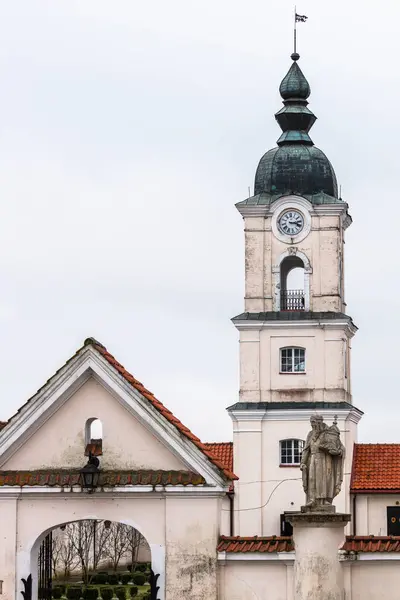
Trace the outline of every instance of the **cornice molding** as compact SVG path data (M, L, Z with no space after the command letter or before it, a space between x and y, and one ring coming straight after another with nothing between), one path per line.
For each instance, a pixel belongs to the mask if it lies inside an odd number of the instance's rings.
M363 415L356 407L349 408L333 408L287 409L256 409L258 408L243 410L228 410L228 414L234 422L249 422L272 421L309 421L311 416L317 414L321 415L329 421L334 419L335 415L340 420L353 422L357 424ZM240 433L245 432L245 430L237 430L233 433Z
M74 499L78 499L83 501L93 499L104 499L106 496L111 497L118 496L118 499L121 495L132 497L132 495L143 497L143 494L149 495L153 499L159 499L167 496L180 497L191 497L224 498L229 490L229 486L217 486L208 488L205 486L160 486L139 486L123 486L98 490L93 493L89 494L78 487L70 488L39 486L27 486L19 487L17 492L14 486L0 486L0 500L6 498L19 498L21 494L36 497L40 496L45 497L50 497L61 494L68 499L73 495Z
M349 317L349 320L342 319L328 320L311 320L285 321L267 320L261 321L241 320L233 320L233 322L238 331L258 330L267 329L303 329L307 328L326 329L344 329L350 339L354 336L358 329L351 321Z
M248 561L252 562L269 561L288 563L293 564L295 559L295 552L293 551L291 552L249 552L243 553L221 552L218 553L217 558L218 562L233 561Z

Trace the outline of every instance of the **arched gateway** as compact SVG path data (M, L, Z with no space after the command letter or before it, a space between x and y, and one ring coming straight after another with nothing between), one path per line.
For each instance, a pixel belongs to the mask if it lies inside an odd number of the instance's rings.
M3 577L3 596L8 600L21 597L20 592L25 593L25 600L38 600L38 561L40 552L46 552L44 541L52 530L66 523L86 520L115 522L129 525L142 534L150 547L152 569L157 578L157 586L153 586L152 599L179 598L191 593L194 598L199 590L209 598L216 597L217 585L216 547L221 529L220 514L228 515L229 503L227 496L234 474L220 463L210 450L111 356L103 345L90 337L76 354L13 416L0 433L0 513L2 517L2 546L0 550L0 571ZM90 438L91 422L101 421L101 438ZM225 504L228 511L220 511Z

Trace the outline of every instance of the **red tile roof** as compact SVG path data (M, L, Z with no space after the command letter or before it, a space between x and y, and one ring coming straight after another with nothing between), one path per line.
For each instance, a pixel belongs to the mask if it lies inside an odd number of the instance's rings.
M256 536L252 537L228 536L221 536L217 549L218 552L238 553L259 552L263 553L282 552L289 552L294 550L293 541L291 537L274 536L268 537L260 537Z
M164 486L173 485L204 485L206 480L200 475L187 471L138 470L140 471L100 471L99 487L111 487L131 485L149 485L153 486L158 485ZM65 487L80 486L80 475L79 471L56 470L39 470L37 471L0 471L0 486L44 486Z
M378 536L346 536L346 540L342 548L342 550L349 552L400 552L400 537Z
M351 493L389 493L400 492L400 444L355 444L354 448L352 472L351 483Z
M160 413L171 423L187 438L199 448L209 459L214 465L218 467L229 480L234 480L238 479L236 475L221 462L207 446L174 416L172 412L167 409L164 405L131 374L109 353L105 347L93 338L89 338L85 340L84 345L90 345L97 350L118 373L133 387L152 404L153 407Z
M93 338L88 338L84 341L84 345L66 362L64 366L70 363L86 346L90 346L103 356L110 366L116 370L123 378L127 382L149 401L151 405L169 421L184 436L197 446L201 451L224 475L230 481L239 479L230 468L229 470L210 449L196 436L185 426L139 381L118 362L111 353L109 353L105 346ZM5 425L15 418L27 404L31 402L36 395L35 394L13 415ZM50 380L48 380L37 393L41 391ZM54 374L57 375L61 369Z
M234 472L233 459L233 442L214 442L212 443L206 443L204 444L209 451L213 453L216 458L224 465L224 467L230 471Z

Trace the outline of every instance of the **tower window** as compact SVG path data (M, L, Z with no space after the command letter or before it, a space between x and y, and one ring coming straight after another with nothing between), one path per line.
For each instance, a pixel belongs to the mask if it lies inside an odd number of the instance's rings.
M289 439L280 441L280 465L300 465L301 456L304 445L304 441L299 439Z
M305 372L305 348L289 347L287 348L282 348L280 351L280 373L296 373Z

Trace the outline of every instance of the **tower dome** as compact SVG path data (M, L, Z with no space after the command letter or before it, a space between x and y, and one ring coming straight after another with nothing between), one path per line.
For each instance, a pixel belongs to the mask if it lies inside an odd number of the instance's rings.
M307 107L307 99L311 92L310 86L298 64L299 55L295 52L291 57L293 62L288 72L282 81L279 90L283 101L284 107L276 113L275 117L282 130L282 134L277 142L277 147L270 150L261 158L256 173L255 180L254 195L263 194L274 198L284 195L295 194L307 197L313 204L339 202L338 188L334 169L325 154L313 144L309 132L316 119L315 115Z

